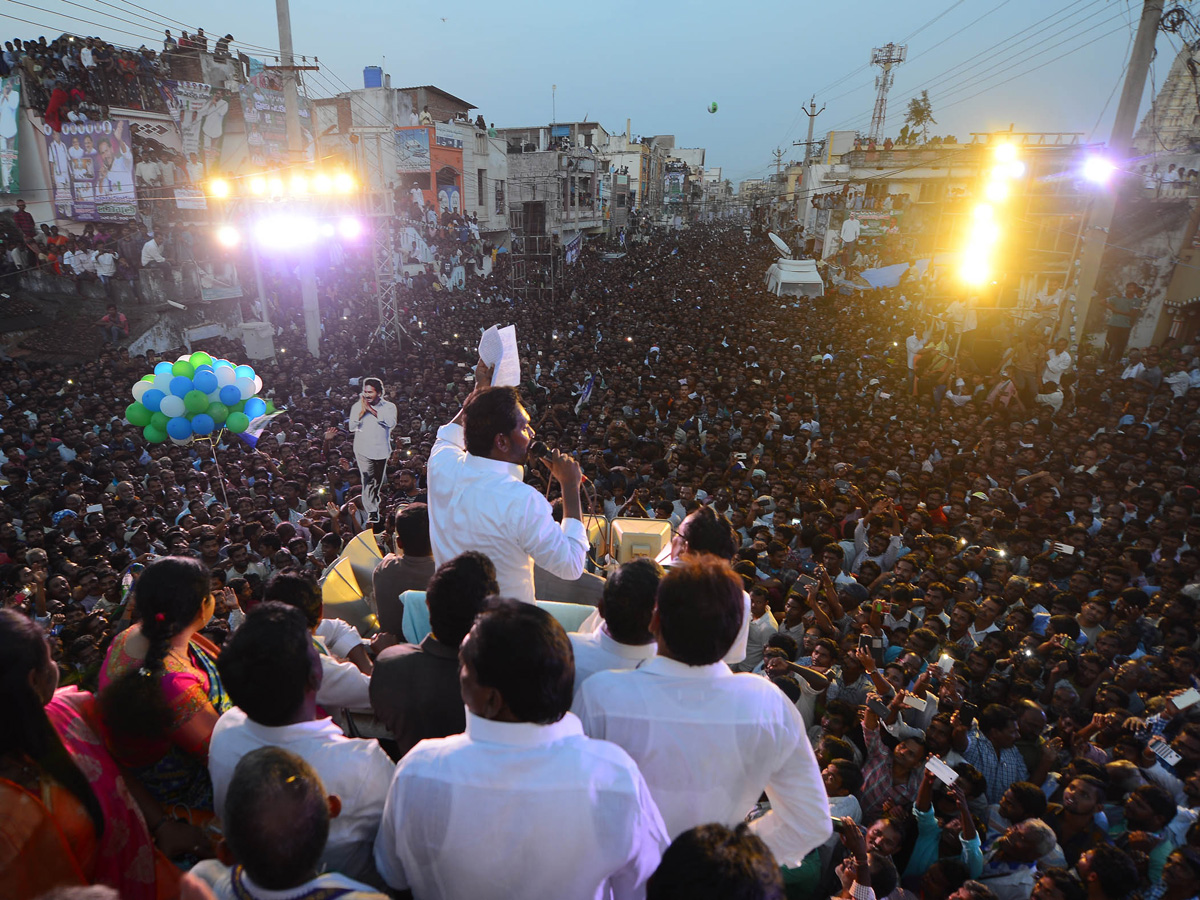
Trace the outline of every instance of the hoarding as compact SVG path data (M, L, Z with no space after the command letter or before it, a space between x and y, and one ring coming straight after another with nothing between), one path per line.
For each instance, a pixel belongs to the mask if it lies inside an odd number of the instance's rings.
M64 123L60 132L43 125L54 190L55 217L92 222L123 222L133 219L137 213L134 167L130 141L130 126L128 121L107 119L92 122Z

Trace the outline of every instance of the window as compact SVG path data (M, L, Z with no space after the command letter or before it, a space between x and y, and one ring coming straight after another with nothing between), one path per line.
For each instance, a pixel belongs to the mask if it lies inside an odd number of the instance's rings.
M623 192L617 194L616 201L616 206L619 208L625 208L626 204L626 199L627 195Z
M475 137L475 151L476 155L486 156L488 152L488 139L486 133L477 133Z
M477 201L478 205L485 205L484 200L486 188L487 173L487 169L477 169Z

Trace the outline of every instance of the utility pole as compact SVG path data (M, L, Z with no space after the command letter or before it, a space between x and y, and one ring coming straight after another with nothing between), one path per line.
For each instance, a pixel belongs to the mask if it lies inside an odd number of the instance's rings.
M806 165L810 162L813 143L814 126L816 117L826 109L825 105L818 111L815 107L815 94L810 100L810 104L808 108L802 107L802 110L808 118L808 126L806 142L805 161Z
M1145 0L1108 146L1118 170L1124 170L1131 156L1133 136L1150 63L1153 57L1156 38L1163 12L1164 0ZM1082 342L1117 201L1117 190L1108 188L1093 202L1087 219L1080 259L1080 269L1076 292L1076 347Z
M883 142L887 104L887 97L894 78L893 68L905 62L907 54L907 46L890 43L881 48L873 48L871 58L871 65L880 67L882 73L876 77L877 93L870 127L869 138L879 143Z
M297 71L294 60L289 0L276 0L277 20L281 55L279 68L283 82L289 157L291 166L301 166L304 162L304 141L299 118ZM313 358L319 357L320 347L320 311L312 259L310 255L302 255L298 265L307 347L308 351Z

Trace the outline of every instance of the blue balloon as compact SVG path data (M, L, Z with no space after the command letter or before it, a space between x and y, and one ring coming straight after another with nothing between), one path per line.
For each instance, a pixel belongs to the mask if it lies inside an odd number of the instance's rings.
M220 389L219 399L221 403L231 408L241 401L241 395L239 389L234 385L228 385ZM150 390L145 393L149 394Z
M170 386L171 393L176 396L183 397L194 388L192 379L182 376L177 376L171 379Z
M186 418L179 416L169 420L167 424L167 432L169 436L175 439L180 440L186 439L192 435L192 425Z
M157 389L151 388L143 393L141 403L152 412L159 411L161 401L166 397L165 393Z
M253 380L255 377L254 369L248 365L240 365L235 367L234 371L236 377L244 377Z
M252 397L245 402L244 413L252 420L265 414L266 410L266 406L265 401L257 397Z
M205 364L197 367L196 366L195 373L204 372L211 372L215 371L213 365Z
M215 422L211 416L206 413L198 413L191 420L191 429L194 434L199 435L206 435L212 432L215 427Z
M214 373L210 371L197 371L192 380L196 390L206 394L211 393L217 389L218 385L217 379Z
M233 364L229 361L223 358L221 359L216 359L213 364L214 370L224 367L234 368Z
M170 374L172 371L173 363L166 361L157 363L154 369L154 374L164 374L162 373Z

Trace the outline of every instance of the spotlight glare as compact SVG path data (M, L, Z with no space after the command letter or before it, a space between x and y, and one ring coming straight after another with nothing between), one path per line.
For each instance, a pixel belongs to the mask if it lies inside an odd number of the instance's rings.
M282 179L278 177L273 177L268 180L267 186L270 195L275 197L282 196L284 189L284 185Z
M253 176L249 181L249 188L251 193L256 196L262 196L266 194L268 189L267 179L262 176Z
M1026 171L1026 166L1021 160L1014 160L1007 164L1007 174L1009 178L1016 179L1023 177Z
M332 237L335 233L335 227L330 223L322 223L320 227L320 234L324 237Z
M1008 142L1004 142L997 145L995 149L995 158L1002 163L1009 163L1015 161L1017 157L1017 150L1016 146Z
M351 217L346 217L341 219L338 225L338 230L341 236L348 240L353 240L359 237L362 232L362 225L360 221Z
M991 221L994 217L994 209L990 204L984 203L980 203L975 206L972 211L972 217L976 222Z
M334 176L333 183L334 188L337 193L349 193L353 191L355 186L353 177L344 171Z
M959 274L962 281L968 285L979 286L987 282L991 276L991 270L987 260L982 254L972 253L965 253L961 262Z
M307 177L302 174L297 174L292 176L289 186L292 196L302 196L308 193L309 185Z
M1083 174L1086 179L1097 184L1106 185L1116 170L1116 166L1109 160L1100 156L1091 156L1086 159L1083 168Z
M212 197L219 199L224 199L230 196L231 190L231 186L227 180L220 178L215 178L209 184L209 192Z
M1004 201L1009 196L1009 185L1003 181L990 181L985 188L985 197L990 201L998 203Z
M228 248L236 247L240 243L241 237L237 229L231 225L224 225L218 228L216 235L218 243L222 246Z
M313 180L313 188L316 194L327 194L331 192L333 186L330 177L324 173L318 173Z
M318 228L316 222L309 217L288 215L277 215L261 219L254 225L254 233L256 241L265 248L287 251L308 247L315 243L318 236Z

